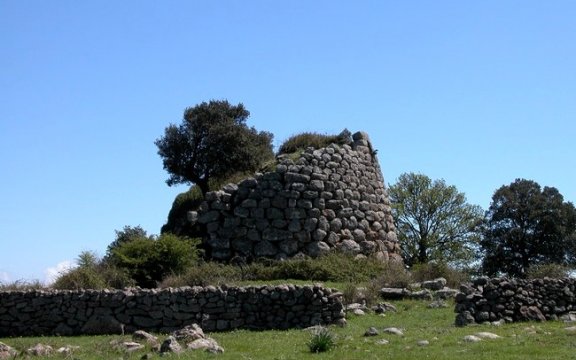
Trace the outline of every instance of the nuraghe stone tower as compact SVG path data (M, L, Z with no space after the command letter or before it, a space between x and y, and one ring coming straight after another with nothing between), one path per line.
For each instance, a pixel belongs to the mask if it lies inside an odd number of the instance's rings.
M331 251L340 251L356 255L375 256L385 261L390 260L402 261L391 213L390 204L379 164L367 134L360 132L354 134L351 145L332 144L322 149L307 148L296 161L280 156L274 171L259 173L236 184L228 184L220 190L207 193L206 200L197 212L188 212L188 220L205 227L204 247L209 258L216 260L229 260L236 256L251 259L263 257L281 259L303 254L315 257Z

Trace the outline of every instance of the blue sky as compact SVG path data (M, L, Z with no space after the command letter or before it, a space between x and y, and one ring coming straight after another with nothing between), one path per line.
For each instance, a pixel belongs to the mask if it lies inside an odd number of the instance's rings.
M368 131L378 153L386 182L393 183L402 172L419 172L456 186L474 204L487 208L494 190L521 177L558 188L567 201L575 202L576 64L576 3L572 1L489 0L485 1L176 1L80 1L0 0L0 281L41 279L76 258L81 251L92 250L102 255L117 231L125 225L140 225L150 233L158 233L177 194L187 189L183 186L170 188L154 143L169 123L180 123L184 108L215 98L243 103L251 113L248 125L274 133L276 146L295 132L339 133L343 129Z

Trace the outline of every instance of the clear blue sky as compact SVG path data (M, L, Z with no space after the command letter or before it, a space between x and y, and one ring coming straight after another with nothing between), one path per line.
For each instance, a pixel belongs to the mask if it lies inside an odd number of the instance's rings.
M489 0L485 1L211 1L80 1L0 0L0 280L45 279L46 271L66 261L73 261L82 250L94 250L101 255L123 225L140 225L150 233L158 233L176 195L187 187L169 188L154 142L169 123L180 123L184 108L212 99L227 99L233 103L243 102L251 113L248 124L275 134L275 144L300 131L337 133L344 129L368 131L378 152L386 182L393 183L402 172L419 172L456 186L474 204L487 208L494 190L520 177L558 188L568 201L576 202L576 149L576 1Z

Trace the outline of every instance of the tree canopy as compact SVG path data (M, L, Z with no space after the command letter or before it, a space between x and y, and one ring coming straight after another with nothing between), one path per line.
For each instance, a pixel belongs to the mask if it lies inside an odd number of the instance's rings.
M486 215L484 234L481 246L485 254L483 265L484 272L490 275L501 273L519 277L525 277L529 268L534 265L549 264L575 265L576 232L576 210L571 202L564 202L563 197L556 188L546 186L542 189L540 185L534 181L522 179L516 179L513 183L501 187L494 193L490 207Z
M393 215L405 263L409 266L435 261L459 265L470 261L475 258L478 249L479 235L476 228L482 219L482 211L479 206L467 204L465 195L459 192L455 186L448 186L443 179L433 181L425 175L412 173L404 173L398 179L397 183L390 186L389 191Z
M170 175L167 181L168 186L180 183L196 184L204 194L210 190L210 180L224 178L238 172L256 171L265 161L273 158L272 140L274 136L268 132L259 132L253 127L247 127L246 120L250 114L241 103L234 106L225 100L221 101L212 100L184 110L183 122L179 125L170 124L165 130L164 136L155 141L165 169Z

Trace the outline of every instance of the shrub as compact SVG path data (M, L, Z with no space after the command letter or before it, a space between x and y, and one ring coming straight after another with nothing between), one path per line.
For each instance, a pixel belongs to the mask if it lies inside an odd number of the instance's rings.
M395 261L389 261L383 264L383 268L379 276L372 281L370 286L376 288L389 287L406 288L413 282L412 275L406 269L403 263Z
M110 261L118 267L127 271L138 286L145 287L156 287L157 283L163 280L163 278L171 274L180 274L194 264L198 257L197 245L200 242L196 239L183 238L169 233L161 234L159 238L151 237L141 237L135 238L128 242L123 243L112 251Z
M161 286L168 287L203 285L214 285L245 280L257 280L266 281L291 279L297 280L348 282L356 283L368 281L379 276L387 265L378 260L372 258L358 259L348 255L339 253L331 253L315 259L306 258L278 261L267 259L259 259L249 264L235 265L210 262L203 262L190 267L182 274L178 276L170 276L163 281Z
M530 266L527 271L527 279L535 279L547 277L552 278L565 278L569 277L573 269L564 265L551 263L552 264L543 264Z
M420 282L428 280L432 280L441 277L447 279L447 286L453 288L458 288L462 283L469 282L471 277L470 273L465 269L459 270L449 266L445 263L439 262L432 262L424 264L418 264L412 267L411 271L414 281Z
M214 262L201 262L192 266L188 267L184 273L177 275L172 275L168 276L160 283L159 287L201 286L214 285L216 286L237 281L242 280L241 272L240 268L236 266L223 264Z
M321 327L313 333L311 338L308 344L308 346L311 352L316 353L325 352L331 350L335 345L335 337L326 327Z
M36 290L40 290L46 288L40 281L36 280L29 281L25 280L16 280L16 281L5 283L0 282L0 291L17 291Z
M338 135L327 135L314 132L305 132L291 136L279 147L278 155L294 153L300 150L304 150L309 147L317 149L325 147L333 143L340 144L351 144L351 134L346 128Z
M126 272L121 269L98 258L93 252L85 251L80 254L77 260L78 267L69 270L59 275L51 287L55 289L67 289L71 290L84 289L123 288L133 286L135 283Z

